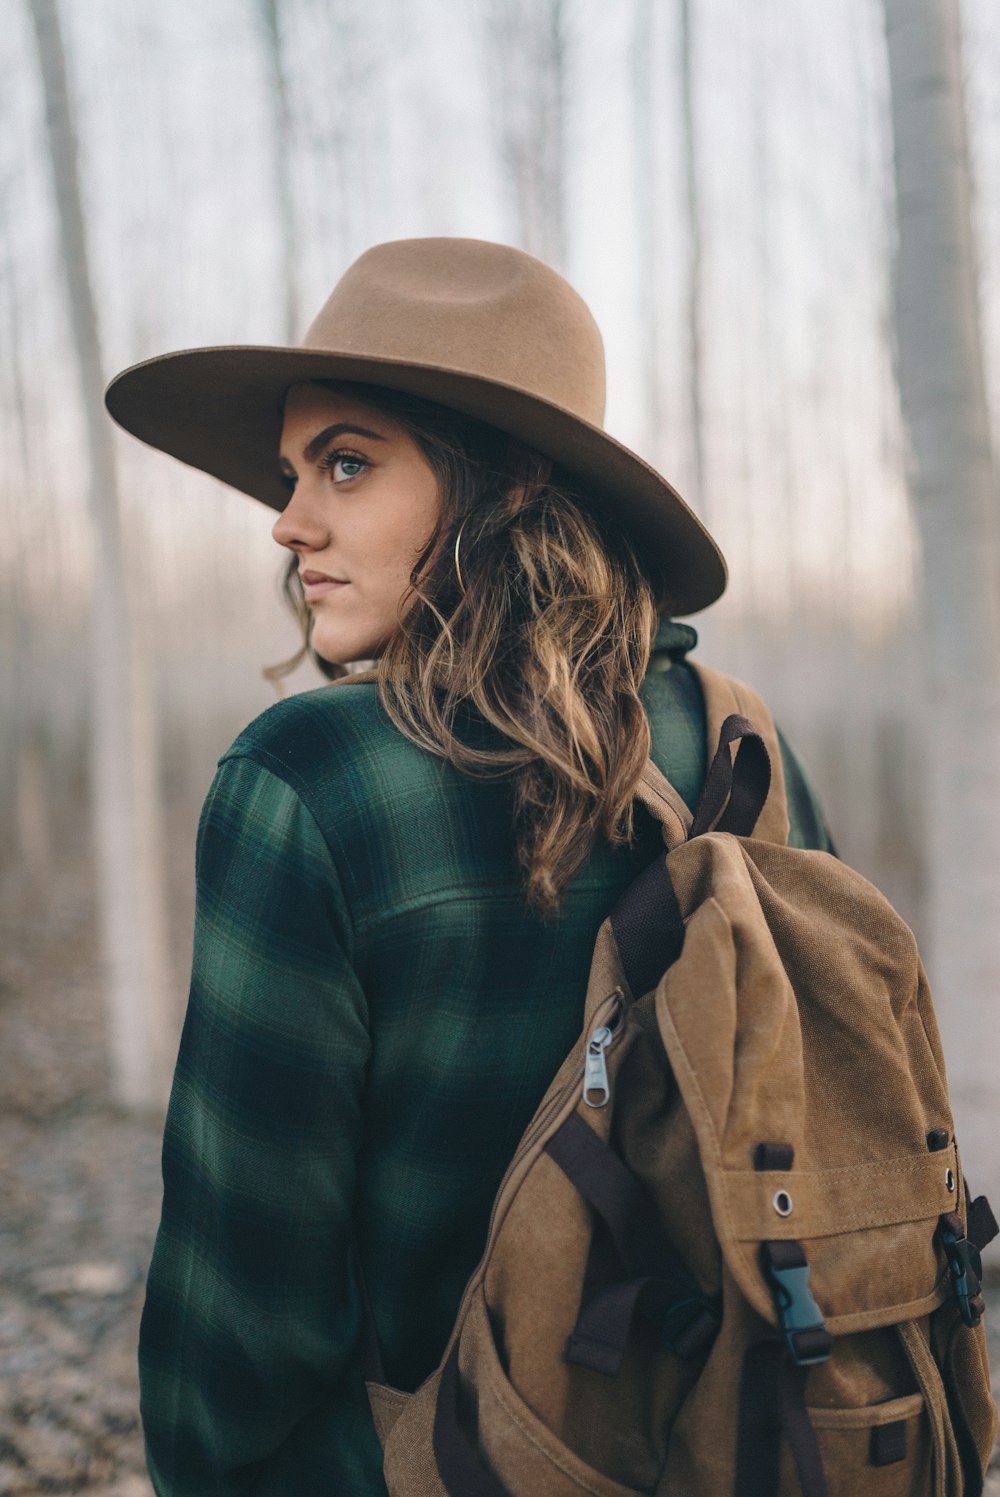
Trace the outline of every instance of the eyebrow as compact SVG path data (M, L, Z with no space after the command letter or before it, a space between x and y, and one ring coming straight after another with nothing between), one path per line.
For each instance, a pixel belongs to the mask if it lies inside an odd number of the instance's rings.
M309 463L315 460L329 443L337 437L349 433L362 436L372 440L381 441L388 440L385 436L372 430L353 423L336 423L325 428L308 443L303 452L304 462ZM279 464L283 469L292 467L289 459L283 455L279 459Z

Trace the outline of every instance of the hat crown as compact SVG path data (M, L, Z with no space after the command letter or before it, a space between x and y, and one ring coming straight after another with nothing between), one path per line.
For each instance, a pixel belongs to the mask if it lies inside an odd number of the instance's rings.
M280 511L289 493L277 462L286 394L291 385L314 380L347 380L418 396L487 423L552 460L583 485L591 503L632 532L655 574L659 600L674 614L692 613L714 601L726 587L726 564L714 541L667 480L603 430L605 383L602 337L585 302L560 274L531 255L509 246L474 239L430 238L393 241L373 246L347 269L297 347L232 345L177 350L130 367L113 379L105 394L108 410L126 430Z
M528 253L506 245L464 238L426 238L391 241L370 248L349 267L306 332L302 348L424 365L511 386L557 406L598 427L604 424L605 368L602 336L586 303L561 275Z

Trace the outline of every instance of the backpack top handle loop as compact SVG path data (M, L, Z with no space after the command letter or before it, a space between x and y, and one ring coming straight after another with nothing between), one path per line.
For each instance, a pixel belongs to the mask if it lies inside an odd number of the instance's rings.
M771 772L770 785L765 805L753 829L754 838L780 845L787 845L789 837L789 821L781 741L769 707L762 697L744 682L708 667L691 658L689 663L701 686L705 705L706 735L710 754L717 744L725 721L732 714L741 715L751 723L763 739L770 761Z
M723 721L719 741L688 836L689 840L713 829L741 836L751 835L767 799L771 781L771 762L762 736L748 719L738 714L731 714ZM730 745L737 740L739 746L734 761Z

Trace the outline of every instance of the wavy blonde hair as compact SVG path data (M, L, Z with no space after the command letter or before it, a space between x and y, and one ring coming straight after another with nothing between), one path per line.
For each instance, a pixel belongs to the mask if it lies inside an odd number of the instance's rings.
M381 705L403 735L472 778L512 777L515 842L527 907L540 917L558 914L567 885L602 834L615 847L634 844L633 793L650 748L650 729L639 695L664 600L629 539L593 504L582 486L550 461L494 428L422 399L371 386L322 382L377 408L404 428L420 446L438 480L442 502L440 519L412 571L399 605L399 624L375 664ZM264 672L275 682L309 654L329 679L350 672L317 656L310 643L311 620L293 555L283 585L303 629L303 646L292 659ZM495 730L493 747L466 741L457 730L470 712Z

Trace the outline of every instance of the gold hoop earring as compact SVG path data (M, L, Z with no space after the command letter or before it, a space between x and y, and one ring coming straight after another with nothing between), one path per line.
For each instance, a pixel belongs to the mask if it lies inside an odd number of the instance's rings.
M454 552L455 568L461 592L464 597L466 590L460 569L459 558L459 547L463 529L464 529L465 519L460 524L456 539Z

